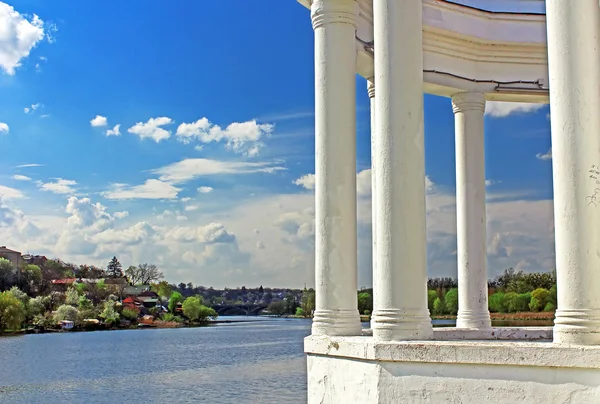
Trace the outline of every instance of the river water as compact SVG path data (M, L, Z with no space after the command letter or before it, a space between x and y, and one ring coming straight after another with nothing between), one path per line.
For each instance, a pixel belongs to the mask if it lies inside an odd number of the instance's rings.
M30 335L0 338L0 403L22 404L87 403L196 403L237 404L306 403L306 366L302 339L310 333L311 320L256 317L225 318L245 321L198 328L132 330ZM436 325L451 325L452 321L439 320Z

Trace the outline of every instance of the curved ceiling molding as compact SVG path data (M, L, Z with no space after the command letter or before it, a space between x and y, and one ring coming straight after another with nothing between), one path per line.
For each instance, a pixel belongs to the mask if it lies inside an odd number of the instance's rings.
M476 91L485 93L488 100L544 103L548 102L547 82L548 78L545 14L539 12L489 11L447 0L423 0L423 10L424 92L448 97L459 91ZM373 0L358 0L360 7L359 25L357 29L357 73L366 78L374 77L372 47L364 46L373 42ZM503 7L516 9L518 1L504 0ZM310 0L297 0L306 7L310 7ZM539 9L540 0L530 0Z

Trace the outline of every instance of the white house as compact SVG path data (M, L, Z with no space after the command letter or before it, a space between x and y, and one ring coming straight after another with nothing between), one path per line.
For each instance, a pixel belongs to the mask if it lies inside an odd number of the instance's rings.
M481 1L411 0L298 0L310 10L315 40L316 210L316 306L311 335L304 340L308 361L308 403L600 403L600 98L600 6L598 0L500 0L495 12L475 8ZM551 104L551 114L558 304L554 327L532 329L492 328L487 307L486 237L483 117L487 100ZM427 308L423 92L450 97L455 115L459 300L457 328L433 330ZM371 330L362 330L357 309L355 109L355 74L368 78L371 101L373 197L373 263L374 303Z

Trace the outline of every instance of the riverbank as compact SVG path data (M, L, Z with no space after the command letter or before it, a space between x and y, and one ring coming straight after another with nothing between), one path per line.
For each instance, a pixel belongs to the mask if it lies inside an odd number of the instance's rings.
M132 330L145 329L185 328L195 328L204 327L221 324L236 323L246 322L243 320L217 320L190 324L171 321L164 321L158 320L151 324L143 323L122 325L96 324L92 324L84 326L77 326L69 329L57 328L41 328L32 327L26 328L16 331L6 331L0 332L0 336L14 336L30 334L64 333L102 331Z

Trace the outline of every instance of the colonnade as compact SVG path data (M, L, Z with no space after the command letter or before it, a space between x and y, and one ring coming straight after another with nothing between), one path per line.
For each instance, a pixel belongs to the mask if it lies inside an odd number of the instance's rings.
M373 260L374 307L371 324L374 338L381 341L429 339L433 334L427 303L426 223L425 192L422 23L422 3L414 0L373 0L375 76L368 81L368 91L371 102L372 150ZM547 2L547 9L551 101L558 300L554 341L560 343L600 344L600 179L600 79L600 8L596 0L555 0ZM311 10L315 39L316 220L316 302L312 335L361 335L356 295L357 286L355 77L356 55L355 35L358 17L358 6L355 0L313 0ZM484 122L485 94L476 92L458 92L451 97L455 117L457 237L459 304L457 327L484 330L491 327L487 296Z

